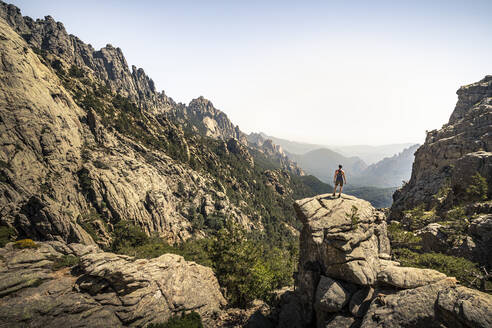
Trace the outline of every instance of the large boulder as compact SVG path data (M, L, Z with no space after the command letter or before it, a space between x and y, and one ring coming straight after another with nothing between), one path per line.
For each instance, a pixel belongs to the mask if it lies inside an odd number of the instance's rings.
M345 289L341 283L328 277L322 276L318 284L316 293L315 298L315 307L318 312L338 312L346 305L349 300L351 295L349 291Z
M286 319L282 319L282 327L288 327L289 320L298 319L294 327L360 327L368 328L375 327L387 328L394 327L486 327L490 313L491 296L462 287L456 287L457 280L435 270L407 267L403 267L397 262L390 260L385 218L383 213L375 209L367 202L351 196L333 197L328 194L297 201L294 206L303 227L300 237L300 246L299 271L296 278L296 291L289 302L280 312ZM477 221L476 231L479 224L486 224ZM486 230L485 226L479 229Z
M378 280L379 282L399 288L406 289L419 287L431 284L447 278L446 275L437 271L429 269L421 269L409 267L403 267L390 265L384 267L378 274Z
M447 287L454 286L457 282L453 279L446 279L434 284L424 286L413 289L404 290L394 294L390 295L379 294L372 302L370 307L363 320L360 328L389 328L412 327L442 328L442 324L438 320L435 310L435 305L439 292Z
M199 313L207 327L215 327L215 315L226 304L212 270L192 262L185 261L181 256L169 254L150 260L137 260L131 257L103 252L95 246L76 244L66 245L60 242L37 242L25 244L32 248L17 249L12 242L4 248L0 248L0 327L143 327L152 322L165 322L171 315L184 311L195 311Z
M383 226L385 217L383 213L373 208L369 202L349 195L343 195L339 198L328 194L318 196L297 201L294 205L299 218L303 224L300 240L301 238L300 268L304 268L317 262L325 275L360 285L371 285L376 281L379 265L380 245L384 246L384 251L387 251L387 233L374 234L378 226Z
M452 288L448 288L440 292L437 301L437 311L441 319L448 328L457 328L474 327L479 328L492 327L492 297L487 294L461 286Z
M212 270L192 262L187 262L180 256L172 254L165 254L157 258L149 260L144 259L136 260L128 256L102 252L89 254L81 258L81 269L84 274L76 281L79 289L104 300L109 304L121 304L113 309L124 324L128 325L159 320L164 321L174 313L193 310L206 317L211 316L227 303L220 292L220 288Z
M382 328L417 327L440 328L444 327L453 328L487 328L492 327L492 296L479 291L456 285L456 279L448 278L438 282L413 289L404 290L391 295L385 295L381 294L372 301L371 305L362 322L361 328Z
M352 284L362 286L368 286L376 283L381 264L380 258L389 258L389 249L386 228L385 217L383 213L373 208L370 203L352 196L342 195L340 198L327 194L297 201L294 205L298 218L303 224L300 239L300 248L299 271L297 279L298 292L303 311L303 318L308 323L313 321L313 300L317 300L316 304L318 317L324 317L319 312L326 313L335 309L339 309L347 304L349 295L342 288L334 288L343 284ZM340 296L336 305L330 303L333 299L322 301L322 294L328 293ZM329 279L341 282L326 283Z

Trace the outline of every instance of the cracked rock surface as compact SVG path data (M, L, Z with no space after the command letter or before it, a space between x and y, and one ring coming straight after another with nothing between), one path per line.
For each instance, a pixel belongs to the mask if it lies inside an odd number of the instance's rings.
M0 327L142 327L151 322L164 322L173 314L183 311L194 310L201 315L206 326L214 327L213 318L226 303L220 291L218 283L211 269L185 260L179 255L168 254L149 260L136 260L131 257L103 252L95 246L87 246L80 244L67 244L53 241L40 243L36 249L15 249L12 242L4 248L0 248ZM77 266L59 268L54 264L68 256L80 259Z
M295 291L282 298L278 318L278 327L359 328L436 327L491 327L492 307L492 296L487 294L458 285L456 279L434 270L399 266L398 262L389 260L391 251L386 230L386 216L380 211L375 209L367 202L352 196L343 195L340 198L327 194L297 201L294 205L299 219L304 225L300 237L300 257Z

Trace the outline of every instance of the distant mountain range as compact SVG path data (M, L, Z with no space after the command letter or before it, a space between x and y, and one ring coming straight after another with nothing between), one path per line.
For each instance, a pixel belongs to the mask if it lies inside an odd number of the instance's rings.
M387 157L390 157L400 152L404 149L408 148L414 145L414 143L403 143L399 144L392 144L375 146L365 145L339 146L334 145L327 147L347 157L356 156L360 157L366 163L369 165L374 164L378 162Z
M249 143L261 146L269 142L273 142L279 147L278 151L284 153L308 174L311 174L328 184L332 184L334 171L342 164L347 176L348 183L344 189L346 193L368 200L376 207L387 207L391 205L393 192L402 185L402 181L409 181L415 152L419 146L418 144L394 144L378 146L368 146L360 145L331 148L324 146L287 140L266 135L265 133L252 133L247 136ZM331 187L324 186L323 191L329 191Z
M289 158L296 162L301 168L310 174L312 174L321 180L327 183L331 183L333 180L334 171L337 169L339 164L342 164L344 169L347 173L347 178L356 174L358 175L366 169L367 167L366 163L358 157L346 157L336 152L326 148L320 148L301 155L299 155L286 152Z
M414 154L420 145L416 144L405 149L401 152L390 157L385 158L382 160L365 168L360 174L353 177L352 180L354 184L362 186L368 186L386 188L400 186L403 181L407 181L410 179L414 158Z
M346 157L352 157L356 156L363 160L368 165L374 164L387 157L390 157L400 152L404 149L410 147L415 144L411 143L391 144L377 146L365 145L337 146L339 145L325 145L306 143L288 140L268 135L262 132L258 133L251 133L248 137L249 141L261 139L265 140L270 139L277 145L281 146L285 151L294 154L302 155L309 152L317 149L326 148L338 153Z

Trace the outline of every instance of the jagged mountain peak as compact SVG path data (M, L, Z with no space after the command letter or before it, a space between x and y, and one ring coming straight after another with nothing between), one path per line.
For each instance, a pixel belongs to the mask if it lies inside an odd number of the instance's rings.
M458 100L455 108L453 112L450 117L448 124L452 124L463 118L470 109L475 106L479 102L485 102L490 103L489 97L492 97L492 75L486 75L483 79L477 82L467 85L461 87L457 90Z

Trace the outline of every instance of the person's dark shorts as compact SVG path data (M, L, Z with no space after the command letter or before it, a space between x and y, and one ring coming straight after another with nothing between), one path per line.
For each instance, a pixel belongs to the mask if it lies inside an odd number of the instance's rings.
M337 185L343 186L343 179L337 179L335 183L335 186L339 186Z

